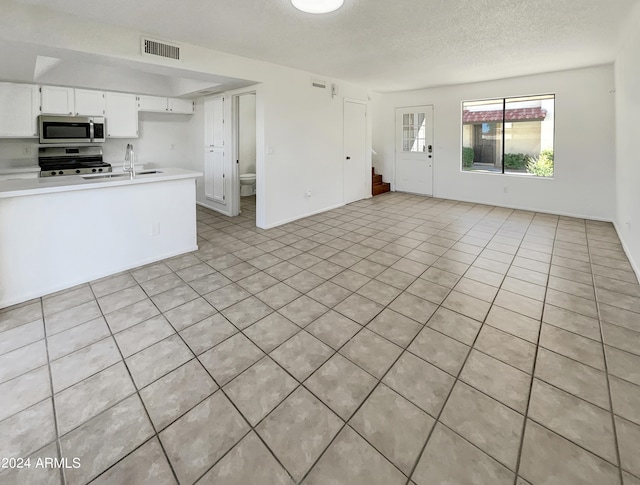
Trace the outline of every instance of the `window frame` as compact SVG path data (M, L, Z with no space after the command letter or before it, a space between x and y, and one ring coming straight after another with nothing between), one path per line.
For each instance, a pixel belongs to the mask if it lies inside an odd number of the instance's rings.
M506 106L509 101L531 98L553 98L553 151L555 154L556 136L556 108L557 93L553 92L544 93L525 95L517 95L498 97L493 97L469 99L462 99L460 106L460 145L459 170L463 173L471 173L485 175L496 175L520 177L550 180L554 180L556 173L556 168L554 163L552 176L538 176L532 173L518 173L505 171L505 159L506 131L505 127L507 123L512 123L512 121L506 122ZM464 147L464 119L465 103L481 103L487 101L494 101L502 104L502 120L498 122L502 126L500 147L501 149L501 171L465 170L463 158Z

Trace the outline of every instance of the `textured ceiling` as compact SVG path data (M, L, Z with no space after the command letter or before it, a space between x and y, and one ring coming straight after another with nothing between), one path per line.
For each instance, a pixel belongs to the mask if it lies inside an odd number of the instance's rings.
M114 0L106 2L79 0L20 0L21 3L40 5L84 18L134 29L165 39L195 44L230 53L293 67L366 85L376 90L389 91L480 81L608 63L614 60L621 25L637 0L348 0L338 12L320 16L304 14L294 9L288 0Z

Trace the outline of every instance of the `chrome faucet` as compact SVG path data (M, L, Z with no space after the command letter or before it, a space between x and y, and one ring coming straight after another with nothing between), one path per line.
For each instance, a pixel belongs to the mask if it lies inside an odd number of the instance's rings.
M131 179L135 178L135 153L132 144L127 144L126 152L125 157L125 161L123 164L123 172L129 172Z

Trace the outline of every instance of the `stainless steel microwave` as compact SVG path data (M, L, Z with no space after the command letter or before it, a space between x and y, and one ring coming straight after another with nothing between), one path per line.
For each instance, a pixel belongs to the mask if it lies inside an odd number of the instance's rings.
M97 143L105 141L106 131L106 121L104 117L72 116L63 116L39 115L39 138L41 144Z

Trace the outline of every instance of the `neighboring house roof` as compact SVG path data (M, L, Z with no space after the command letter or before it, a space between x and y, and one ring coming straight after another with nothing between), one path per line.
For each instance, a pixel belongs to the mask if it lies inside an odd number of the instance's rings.
M544 108L527 108L509 109L505 110L505 121L543 121L546 117L547 112ZM502 110L476 111L463 110L463 124L471 124L493 122L502 122L503 118L503 114Z

